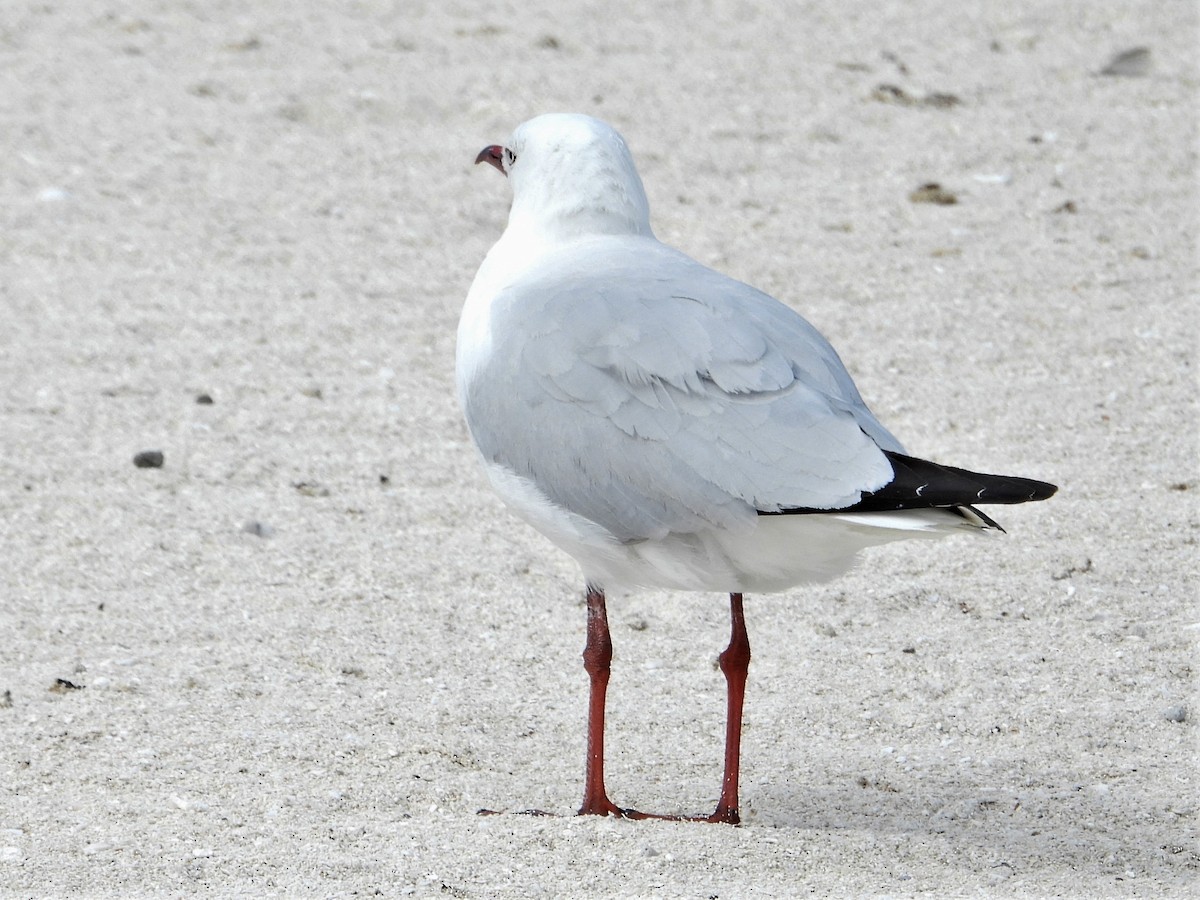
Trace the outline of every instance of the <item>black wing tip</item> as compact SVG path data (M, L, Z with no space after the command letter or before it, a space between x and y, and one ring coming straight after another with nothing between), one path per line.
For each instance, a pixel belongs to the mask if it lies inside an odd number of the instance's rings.
M1034 488L1027 500L1030 501L1038 501L1048 499L1056 494L1058 490L1058 486L1050 483L1029 479Z
M989 517L977 510L974 506L991 504L1012 505L1049 499L1059 489L1053 484L1023 477L981 473L955 467L947 466L889 451L883 451L894 471L892 481L875 491L862 493L857 503L834 509L791 508L772 512L759 512L764 515L781 514L867 512L879 512L929 508L968 509L989 527L1003 529Z
M1058 489L1056 485L1031 479L1014 476L985 475L981 473L972 473L989 481L987 485L973 502L981 504L1017 504L1045 500L1055 495Z
M1044 500L1053 496L1059 488L1054 484L1024 477L983 473L940 464L884 450L896 476L892 482L873 494L863 496L889 495L903 499L907 495L917 494L916 500L928 494L933 502L927 505L964 505L1003 504L1010 505Z

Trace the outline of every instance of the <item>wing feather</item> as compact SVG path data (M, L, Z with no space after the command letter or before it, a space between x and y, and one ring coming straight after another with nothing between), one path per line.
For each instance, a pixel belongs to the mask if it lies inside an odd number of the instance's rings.
M491 306L493 346L463 394L468 423L485 457L530 480L553 502L597 522L621 540L639 540L709 527L747 525L757 514L790 508L835 509L855 504L863 494L883 487L894 475L883 450L902 452L902 447L868 411L832 346L798 314L757 290L715 272L649 238L605 238L580 242L556 252L496 296Z

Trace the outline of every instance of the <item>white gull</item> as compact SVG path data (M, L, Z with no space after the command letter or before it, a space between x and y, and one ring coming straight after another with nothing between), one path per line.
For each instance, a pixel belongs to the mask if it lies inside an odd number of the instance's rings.
M834 577L851 567L860 549L894 540L1000 527L973 505L1035 501L1053 495L1055 486L1029 479L976 473L912 458L866 406L836 352L817 330L792 309L752 287L711 270L653 237L645 192L623 137L600 120L577 114L548 114L521 124L505 144L488 146L477 156L509 177L514 195L507 228L488 254L469 291L458 330L456 385L466 420L494 488L510 509L579 561L587 583L588 623L584 661L591 680L584 800L579 813L647 817L609 801L603 775L604 701L612 653L605 608L604 588L627 585L731 594L731 642L720 658L728 689L725 773L718 808L706 820L736 823L742 698L750 655L742 611L742 593L772 591Z

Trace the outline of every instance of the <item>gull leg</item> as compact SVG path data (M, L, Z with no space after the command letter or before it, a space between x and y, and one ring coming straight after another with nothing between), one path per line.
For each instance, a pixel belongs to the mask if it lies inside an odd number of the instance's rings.
M583 653L584 666L590 680L584 798L578 814L607 815L621 816L626 813L610 801L607 795L604 782L604 732L606 693L609 679L612 654L612 645L607 619L604 592L588 584L586 593L587 615L586 641Z
M590 682L584 797L578 815L607 815L639 819L652 818L679 821L692 817L648 814L618 807L608 798L604 781L604 733L606 693L610 674L612 647L603 592L589 585L587 591L587 629L583 660ZM719 663L727 682L727 716L724 772L721 795L715 811L709 817L697 817L701 821L738 825L738 792L742 714L750 655L750 648L744 620L742 594L730 594L731 612L731 636L729 644L719 657Z
M724 771L721 794L717 807L707 821L734 824L741 822L738 812L738 792L743 702L751 653L743 613L742 594L733 592L730 596L731 614L731 636L729 644L719 657L720 667L727 680L727 715Z

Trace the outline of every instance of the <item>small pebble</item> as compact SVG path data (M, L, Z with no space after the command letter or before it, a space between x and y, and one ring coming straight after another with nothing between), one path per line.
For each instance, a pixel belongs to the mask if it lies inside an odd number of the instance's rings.
M211 395L204 393L196 395L195 402L199 405L213 405L214 401Z
M1135 47L1116 54L1100 72L1101 76L1138 77L1148 74L1150 69L1152 56L1150 48L1146 47Z
M302 482L294 482L292 486L301 494L308 497L329 497L331 492L328 488L318 483L301 481Z
M922 99L922 104L930 107L944 109L952 108L962 103L961 99L954 94L942 92L934 92L926 95Z
M273 536L275 532L274 528L268 524L255 520L250 520L242 528L243 532L262 538L269 538Z
M950 109L962 103L961 99L954 94L943 92L930 93L920 97L909 94L902 88L893 84L880 84L873 90L870 98L878 102L906 106L919 106L942 109Z
M938 182L928 182L910 193L909 200L914 203L928 203L938 205L955 205L958 201L957 196L952 192L942 187Z
M1164 717L1169 721L1179 723L1185 722L1187 718L1187 710L1185 706L1181 705L1173 705L1166 708L1163 712Z
M1014 868L1006 862L1002 862L992 867L990 875L990 880L994 882L999 882L1007 880L1015 874Z
M164 463L164 455L161 451L155 450L148 450L137 453L133 458L134 465L139 468L161 468Z
M916 101L902 88L892 84L880 84L872 91L871 98L879 102L903 105L911 105Z

